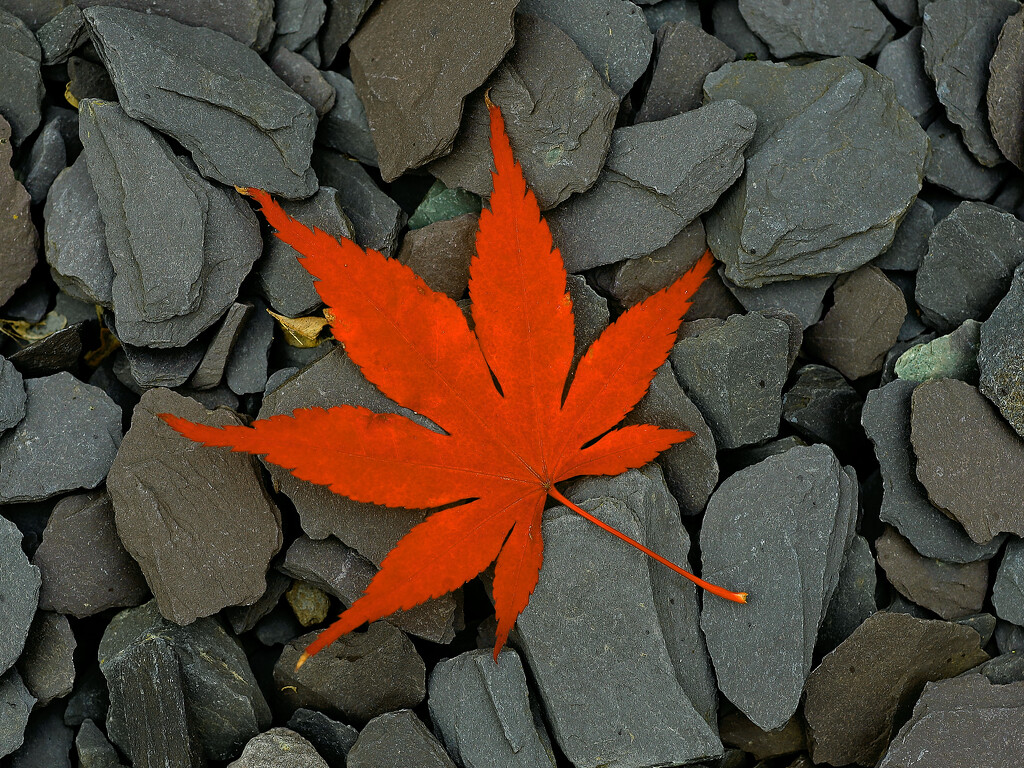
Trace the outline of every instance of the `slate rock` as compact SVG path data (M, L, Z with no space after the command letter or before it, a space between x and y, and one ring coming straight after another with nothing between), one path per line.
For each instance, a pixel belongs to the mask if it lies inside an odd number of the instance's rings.
M989 74L989 63L996 49L998 36L1006 20L1020 9L1020 4L1014 0L935 0L924 9L922 45L925 69L936 84L938 98L945 108L948 119L958 127L970 152L983 166L995 166L1003 159L989 131L985 100Z
M626 94L637 80L647 69L653 46L653 38L642 11L632 3L624 0L520 0L516 11L547 19L565 32L573 41L620 98Z
M300 708L294 712L287 722L288 727L308 740L330 766L339 767L344 765L346 756L358 737L358 731L353 727L332 719L318 711Z
M184 384L193 373L205 355L206 346L203 338L197 338L184 346L162 349L135 346L127 343L120 345L124 351L123 363L119 357L114 364L114 371L125 385L141 394L143 390L155 387L176 387Z
M741 287L726 278L721 278L724 284L746 311L757 311L784 310L791 313L797 317L802 330L810 327L820 319L823 308L824 297L835 281L834 274L772 283L756 288ZM718 272L724 272L720 266Z
M824 658L807 680L804 713L811 745L810 754L815 763L874 765L884 753L894 730L894 719L911 705L926 682L952 677L986 660L988 655L980 649L978 633L968 627L946 622L921 619L899 613L879 612L869 618L835 650Z
M747 153L746 175L722 200L706 221L710 249L727 265L726 276L739 286L756 287L781 280L849 272L871 260L892 242L896 227L920 191L927 148L927 135L898 101L892 82L859 62L844 57L801 66L743 61L725 65L705 80L705 97L713 103L726 99L736 99L757 113L757 129Z
M845 554L837 588L829 605L818 635L817 651L829 652L851 635L853 631L877 610L875 593L877 584L875 559L868 542L863 536L856 534Z
M1024 110L1024 40L1024 11L1019 11L1005 21L1000 32L997 45L989 65L989 78L986 99L990 128L994 140L1003 155L1019 169L1024 170L1024 119L1021 115Z
M1018 538L1011 538L1008 542L993 585L992 601L998 616L1002 619L1017 625L1024 625L1024 541Z
M893 38L894 29L876 5L868 0L748 0L739 0L739 10L749 27L767 43L776 58L782 59L801 54L816 54L824 56L848 56L863 59L879 51L883 45Z
M187 26L169 18L100 6L85 11L93 41L117 89L118 101L128 115L177 140L190 154L202 174L230 186L255 187L288 198L306 197L316 190L316 178L309 165L316 124L316 112L303 98L287 87L251 49L219 32L202 27Z
M938 111L939 106L934 85L925 72L921 45L922 30L920 26L915 26L905 35L886 44L879 53L875 68L880 73L890 78L893 82L898 100L916 120L923 125L928 125Z
M897 228L892 244L878 257L871 264L884 270L916 271L920 266L928 247L928 240L935 224L935 212L933 207L923 200L918 199L909 210Z
M328 764L307 739L289 728L276 727L254 737L247 743L241 755L235 760L228 764L228 768L328 768Z
M94 99L106 101L117 101L117 93L113 83L105 67L81 56L71 55L67 61L68 82L65 93L71 96L70 103L77 104L86 99Z
M651 32L656 33L664 24L685 22L699 27L701 23L701 10L697 0L638 0L635 4L641 6Z
M263 302L255 300L253 309L245 323L227 361L225 372L225 380L231 391L240 396L248 394L262 393L266 387L268 375L268 356L274 333L274 321L267 311Z
M276 75L311 105L321 120L335 106L337 95L327 76L335 73L321 72L305 57L284 47L278 47L272 53L268 63Z
M68 5L36 31L36 37L41 48L42 62L48 65L64 63L73 51L86 41L88 36L84 15L78 5Z
M314 41L326 15L326 3L322 0L275 0L274 7L275 34L272 44L275 49L279 47L294 51L303 51L310 42ZM319 65L319 49L315 44L312 48L312 63Z
M292 585L292 579L273 568L267 572L267 588L259 599L249 605L239 606L233 606L225 609L224 615L236 635L250 631L266 616L276 608L281 598Z
M888 580L900 593L917 604L948 620L958 619L981 611L988 586L988 562L983 560L965 564L958 564L922 557L910 544L891 527L887 527L884 533L875 542L879 563L885 572Z
M70 726L75 727L82 725L85 720L90 719L99 722L105 722L109 706L109 697L107 687L99 666L98 661L79 668L79 672L74 691L68 699L64 714L65 723Z
M407 636L388 622L373 622L365 632L349 633L307 660L299 670L294 669L299 656L315 637L316 633L304 635L287 644L274 667L274 681L280 693L280 699L287 708L313 708L335 717L361 725L386 712L415 706L424 700L426 693L426 672L424 662Z
M1013 735L1024 711L1024 683L1018 682L1005 685L994 685L982 675L967 674L956 678L927 683L913 710L913 715L893 740L878 768L950 768L968 764L977 768L998 768L1024 761L1024 746Z
M40 574L38 569L30 564L21 547L22 534L16 526L4 517L0 518L0 606L0 676L12 667L22 652L38 602L40 583Z
M115 528L113 507L108 495L102 490L64 497L56 504L43 532L43 539L31 560L43 576L39 600L41 609L84 618L111 608L133 606L142 603L148 595L148 587L139 569L122 545ZM88 548L89 557L82 557L82 547Z
M514 0L480 0L454 5L448 0L393 0L375 7L349 42L351 75L358 95L365 108L383 179L390 182L405 172L447 153L455 138L465 97L481 85L512 46ZM416 67L409 68L408 51L416 51Z
M66 616L48 611L40 610L36 614L29 631L24 652L18 662L18 670L25 685L41 707L55 699L64 697L71 693L75 676L74 652L78 644Z
M734 101L723 101L662 120L620 128L614 131L608 157L598 181L587 193L571 199L547 216L555 243L560 248L568 271L575 272L628 258L646 255L665 245L696 217L710 209L726 189L732 185L743 171L743 151L754 134L755 114Z
M365 726L348 755L346 765L350 768L388 768L400 764L414 765L418 768L455 768L455 765L436 739L412 711L404 709L378 716Z
M7 84L0 95L0 112L11 125L13 144L19 144L35 131L41 121L41 104L44 94L44 86L40 68L41 50L38 42L29 27L18 17L4 9L0 8L0 79Z
M734 50L738 59L765 60L771 58L768 48L764 43L748 26L738 6L738 0L717 0L711 9L712 33Z
M25 733L24 743L20 749L12 755L8 763L11 768L36 768L36 766L47 766L47 768L71 768L70 752L74 736L74 732L62 722L59 707L52 706L48 708L35 710L30 717Z
M0 710L5 714L0 720L0 757L4 757L16 751L23 743L25 729L35 700L24 684L16 669L13 669L0 676Z
M161 616L154 601L116 614L106 629L99 647L100 666L110 688L110 710L105 723L111 740L133 759L134 765L154 763L138 761L141 754L153 756L165 751L184 756L191 747L209 760L224 761L236 757L246 742L270 725L271 712L255 680L247 658L237 640L214 619L204 617L187 626L179 626ZM177 732L161 718L174 715L188 720ZM162 712L159 707L161 701L169 705Z
M783 396L782 418L799 434L812 442L824 442L841 454L860 441L860 423L863 401L857 392L840 373L826 366L808 364L796 371L796 380Z
M44 202L48 190L54 179L67 165L66 149L62 135L57 125L52 122L46 124L33 143L28 157L23 166L24 185L33 203L37 205Z
M13 353L9 359L25 376L34 377L50 375L65 370L74 368L83 351L83 342L82 335L85 329L85 323L80 323L59 330Z
M721 717L721 733L724 744L741 749L752 755L758 760L763 760L793 753L806 749L804 729L799 717L793 716L782 729L770 732L765 731L756 726L740 712L735 711Z
M36 31L59 12L62 4L62 0L5 0L3 8L25 22L31 30Z
M332 64L340 48L350 39L364 16L372 5L375 0L328 0L326 20L320 34L320 44L322 64L326 67Z
M702 578L731 589L749 590L754 598L745 606L718 599L704 600L701 622L721 690L754 724L765 730L781 729L796 711L811 665L816 638L830 601L838 585L844 551L853 537L857 514L857 483L852 469L844 468L827 445L794 448L729 476L712 495L701 530ZM775 577L768 582L757 577L770 567Z
M937 378L955 378L975 385L978 381L978 356L982 324L968 318L961 326L951 333L928 342L911 347L898 358L894 370L898 377L909 381L920 382Z
M917 475L933 504L961 523L974 541L983 544L1002 531L1024 536L1024 498L1017 483L1018 473L1024 471L1024 443L975 387L954 379L937 379L922 384L914 390L911 415L912 441L917 460Z
M264 574L281 545L281 517L264 487L255 458L241 454L207 449L177 434L156 415L167 412L199 423L220 426L242 423L236 415L224 410L209 412L196 402L164 389L147 390L135 409L130 427L108 477L107 488L114 506L117 531L128 552L138 562L164 616L184 624L228 606L254 602L265 591Z
M515 45L482 89L500 109L516 160L521 164L528 187L534 192L542 209L551 208L594 185L607 155L619 101L567 34L549 20L521 13L515 20ZM460 187L487 198L492 192L493 161L489 147L489 116L483 93L477 92L467 99L462 124L449 154L432 162L428 170L448 187Z
M0 209L5 215L0 216L0 306L6 304L16 290L27 281L37 260L38 234L30 214L30 196L15 175L10 165L13 153L10 125L0 113Z
M862 425L873 443L876 456L881 468L883 494L879 518L896 527L923 556L954 562L970 562L994 556L1001 543L1001 538L981 545L972 541L959 523L951 519L930 503L925 490L916 477L916 461L911 448L911 399L917 383L903 380L896 380L868 393L862 410Z
M444 293L454 300L462 299L468 288L470 262L476 252L476 237L478 226L478 215L464 214L455 218L438 221L408 232L396 257L398 261L413 269L427 284L432 290Z
M0 435L0 503L40 500L77 488L93 488L105 479L121 440L121 409L101 390L81 382L68 373L62 373L26 380L26 416L17 426Z
M703 83L706 76L735 59L735 52L724 43L700 29L699 17L696 24L683 22L666 24L656 31L654 67L643 102L636 116L636 123L656 121L700 107L703 102Z
M209 344L190 381L191 387L195 389L211 389L219 384L224 375L228 359L240 334L242 328L254 308L251 304L234 302L225 314L223 320L211 339Z
M969 152L956 128L943 118L938 118L928 126L927 132L932 150L925 168L926 180L960 197L977 200L985 200L993 195L1003 180L1005 174L1001 168L989 168L979 164Z
M526 677L518 653L507 647L494 659L490 650L470 651L440 662L434 667L429 680L429 709L432 722L449 754L464 768L481 768L497 764L510 767L537 768L556 765L554 758L540 734L532 712Z
M783 322L756 312L745 315L736 315L719 324L707 320L683 324L679 337L670 355L672 368L685 393L698 408L711 429L718 449L734 448L768 439L777 435L782 409L782 391L788 372L789 327Z
M313 157L314 168L325 186L336 189L343 210L354 229L356 242L365 248L373 248L388 257L393 256L398 246L398 235L406 221L406 215L398 205L380 189L359 163L330 150L318 148Z
M354 158L362 163L376 167L378 164L376 147L373 142L365 110L356 92L354 83L339 73L325 70L322 75L334 93L334 102L322 119L318 128L317 141L337 151Z
M81 129L85 155L102 214L109 256L113 266L112 302L116 318L118 338L130 344L161 348L182 347L215 322L237 296L239 286L259 254L262 246L256 217L237 193L209 184L171 151L169 144L142 124L128 117L117 104L89 100L80 104ZM161 211L173 211L173 215L154 216L152 205L158 199ZM99 13L124 13L113 9L100 9Z
M79 761L80 768L121 768L122 764L116 750L103 733L92 720L86 720L81 725L75 739L75 746Z
M482 211L482 201L478 195L461 188L448 188L441 180L436 180L429 188L408 220L409 229L414 230L436 222L456 218L467 213L478 214Z
M0 356L0 433L16 426L25 417L26 402L27 396L22 375L7 358Z
M1024 335L1021 331L1024 326L1024 268L1017 268L1010 289L981 327L977 362L980 370L980 391L999 408L1002 415L1018 434L1024 437Z

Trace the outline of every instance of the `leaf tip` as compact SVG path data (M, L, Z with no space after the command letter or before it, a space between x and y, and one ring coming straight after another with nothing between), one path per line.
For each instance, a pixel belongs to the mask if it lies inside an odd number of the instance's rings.
M294 670L298 672L299 670L306 662L310 657L310 654L304 651L300 656L296 663Z

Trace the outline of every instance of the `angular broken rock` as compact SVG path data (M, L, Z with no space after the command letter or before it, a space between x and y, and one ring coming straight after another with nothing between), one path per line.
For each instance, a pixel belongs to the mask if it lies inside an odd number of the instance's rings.
M1014 0L934 0L924 9L922 45L925 69L936 84L937 93L950 121L959 127L967 147L982 165L995 166L1003 159L989 131L985 100L989 74L989 64L996 49L998 36L1006 20L1020 9L1020 4Z
M863 59L879 51L893 36L895 30L876 5L868 0L739 0L739 10L749 27L767 43L776 58L785 59L800 54L816 54L824 56L848 56Z
M89 170L102 212L109 256L114 268L112 298L119 340L130 344L162 348L184 346L216 321L236 298L239 286L261 251L262 243L255 215L237 193L212 185L174 154L167 142L143 124L128 117L116 103L87 100L80 104L81 134Z
M921 619L900 613L878 612L868 619L846 640L823 660L808 678L804 711L811 747L811 756L815 763L874 765L883 754L893 733L895 718L908 709L926 682L952 677L987 660L988 655L980 649L978 632L968 627L946 622Z
M302 51L314 40L326 14L326 0L276 0L274 9L275 33L272 47L295 51ZM309 50L315 64L319 64L319 50L315 43Z
M920 384L913 393L911 419L913 449L917 457L917 477L925 487L932 503L963 525L969 536L978 543L985 543L1001 532L1009 532L1024 537L1024 496L1021 492L1019 478L1024 475L1024 442L1001 417L999 413L975 387L954 379L937 379Z
M1001 561L993 587L992 600L997 615L1003 620L1024 627L1024 541L1015 537L1008 542Z
M7 302L18 288L27 281L37 260L38 233L30 215L30 197L21 183L15 176L11 164L13 149L10 142L11 130L9 123L0 114L0 211L5 212L0 218L0 306Z
M877 582L876 571L876 562L868 542L863 536L856 534L846 552L837 587L820 628L816 649L818 653L831 651L849 636L869 617L878 610L875 595Z
M528 187L534 191L542 210L554 207L576 193L589 189L596 182L607 154L620 102L565 32L543 18L521 14L516 16L514 48L483 87L491 99L500 108L516 159L521 165ZM429 171L449 188L460 187L487 198L492 190L493 161L489 147L489 117L483 93L477 92L468 98L461 127L449 154L432 162Z
M30 564L22 549L22 532L5 517L0 516L0 677L10 669L21 654L37 607L40 588L40 571Z
M275 74L314 108L318 117L323 118L335 104L337 97L334 89L325 76L327 74L317 69L310 61L300 54L283 47L278 47L273 50L268 62Z
M14 427L24 418L27 396L22 375L9 360L0 355L0 433Z
M42 54L36 37L24 22L5 8L0 8L0 73L5 84L0 94L0 113L11 124L13 144L19 144L34 132L42 119L41 104L45 91L40 66Z
M378 166L377 150L373 142L365 110L356 92L353 82L337 72L326 71L321 74L334 92L334 104L322 118L317 135L318 142L370 166Z
M725 101L665 119L621 128L615 130L605 166L595 185L584 194L573 198L547 215L556 247L561 250L568 271L575 272L627 258L643 256L669 243L684 227L710 208L744 171L743 151L754 134L756 119L751 111L735 101Z
M66 371L54 375L26 380L26 415L17 426L0 435L0 503L40 500L74 489L96 487L107 475L122 438L121 410L101 389L83 383Z
M416 768L455 768L455 765L437 740L415 714L407 708L378 716L365 726L346 758L346 768L389 768L400 765L416 766Z
M858 484L852 469L844 468L827 445L794 448L729 476L712 495L701 531L702 576L729 589L750 591L753 597L747 606L709 597L704 600L701 622L721 690L754 724L765 730L781 729L796 711L810 669L817 635L838 582L844 553L852 539L857 515ZM767 568L775 575L769 581L760 577Z
M142 390L155 387L175 387L185 384L205 355L204 339L198 338L183 346L161 349L122 343L124 367L120 358L114 361L114 371L125 385L140 395Z
M44 706L52 700L66 696L71 693L75 677L74 652L78 644L66 616L48 611L38 611L32 623L25 645L25 650L17 666L25 685L37 701L38 706Z
M1019 169L1024 170L1024 9L1006 20L999 35L998 43L989 65L989 78L986 100L992 136L1004 156Z
M555 760L547 744L547 734L538 734L539 722L534 719L525 675L518 653L507 647L494 659L491 650L469 651L451 659L443 660L434 667L429 679L429 710L432 722L450 755L466 768L478 768L498 764L512 768L554 768Z
M328 764L307 739L289 728L276 727L254 737L246 744L239 758L228 764L228 768L328 768Z
M396 257L398 261L413 269L427 284L432 290L444 293L454 300L460 300L465 294L468 286L470 262L474 256L479 217L474 214L464 214L455 218L438 221L408 232Z
M85 11L93 41L117 89L118 100L127 114L174 138L188 151L202 174L230 186L255 187L290 199L312 195L317 185L310 161L316 125L316 110L278 78L252 49L210 28L188 26L165 17L100 6Z
M980 340L977 361L980 372L980 391L999 408L1002 415L1020 436L1024 439L1024 267L1018 267L1008 292L981 327Z
M812 442L824 442L838 452L843 453L864 439L859 433L863 401L855 390L840 373L826 366L808 364L796 371L796 380L783 397L782 419L798 433Z
M322 58L322 63L325 68L332 64L340 48L350 39L364 16L375 0L328 0L328 8L325 23L320 36L320 46Z
M898 222L913 203L921 187L928 140L920 125L899 103L891 81L853 59L837 58L798 67L784 64L742 61L728 64L706 78L705 97L712 102L734 98L755 111L759 124L748 150L745 177L723 199L706 221L709 246L727 266L726 276L739 286L752 287L799 277L850 272L878 255L892 241Z
M743 307L746 311L769 310L784 310L793 314L800 322L802 329L810 327L820 319L825 295L832 286L836 279L834 275L825 275L820 277L814 277L770 283L759 288L751 288L741 287L723 277L723 284ZM721 265L716 272L723 272Z
M929 125L938 107L934 85L925 72L922 52L920 46L922 31L920 26L915 26L905 35L886 44L879 53L875 69L893 81L899 102L907 109L909 113L923 125Z
M970 154L958 130L944 118L940 117L932 122L927 129L931 150L925 171L926 180L962 198L981 200L990 199L1002 182L1005 174L1002 167L989 168L982 165Z
M229 358L242 329L253 309L252 304L235 302L228 309L220 326L214 334L190 381L190 386L196 390L210 389L220 384Z
M978 355L982 325L976 321L968 319L952 333L912 347L897 358L894 371L898 377L909 381L920 382L937 378L955 378L975 385L979 379L978 362Z
M268 357L273 338L275 324L264 303L256 298L254 308L243 328L227 362L225 373L225 381L230 390L238 395L262 393L266 386L268 375Z
M330 766L342 766L348 752L357 739L358 731L353 727L330 718L318 711L298 708L288 720L288 727L301 735L311 743L320 755L324 757Z
M30 712L35 702L34 698L28 691L16 670L11 670L5 674L0 674L0 708L5 716L0 722L0 759L16 751L22 744Z
M242 423L237 416L223 409L211 413L196 402L165 389L148 390L134 410L132 423L110 472L107 485L114 507L117 531L127 550L139 564L164 616L183 625L228 606L253 603L265 590L265 572L282 541L280 514L263 486L256 458L220 449L205 448L179 435L157 416L167 412L200 423L222 426Z
M349 44L352 78L358 95L365 108L383 179L390 182L406 172L448 152L457 134L464 98L484 82L512 46L514 0L474 0L460 4L456 13L448 0L395 0L378 6L368 15ZM409 67L409 53L414 50L416 66Z

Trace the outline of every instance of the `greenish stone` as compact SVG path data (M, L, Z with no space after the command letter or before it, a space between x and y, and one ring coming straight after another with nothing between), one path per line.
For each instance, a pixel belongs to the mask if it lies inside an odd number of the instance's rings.
M969 318L950 334L937 338L930 342L912 347L901 355L895 366L895 372L898 378L910 381L921 382L937 378L955 378L971 384L977 384L979 375L977 359L980 340L981 323Z
M468 213L480 213L482 206L481 199L478 195L461 188L448 188L438 179L429 189L409 220L408 225L410 230L417 229L438 221L447 220Z
M324 591L313 585L303 581L295 581L286 593L285 596L295 615L302 626L306 627L323 622L326 618L330 608L330 598Z

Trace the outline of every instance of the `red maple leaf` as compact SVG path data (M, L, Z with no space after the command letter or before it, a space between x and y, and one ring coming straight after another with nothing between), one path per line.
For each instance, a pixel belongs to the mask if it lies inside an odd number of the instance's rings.
M512 152L499 110L490 104L494 188L489 209L482 211L471 270L472 330L455 301L431 289L409 267L292 219L263 191L249 190L280 239L304 255L303 266L317 279L316 288L333 316L332 332L369 381L392 400L432 420L444 433L433 431L397 414L381 414L349 405L301 410L241 426L209 427L163 413L164 420L184 436L201 443L256 454L306 480L358 501L410 508L446 507L412 529L389 553L363 595L307 648L299 663L357 627L455 590L496 561L492 591L498 624L495 657L537 584L542 558L541 520L548 495L717 595L743 603L746 596L708 584L603 523L567 499L555 484L582 475L614 475L645 464L694 433L647 425L617 426L646 392L656 369L666 360L692 296L714 262L708 252L677 282L624 312L581 357L568 387L574 355L574 320L564 264Z

